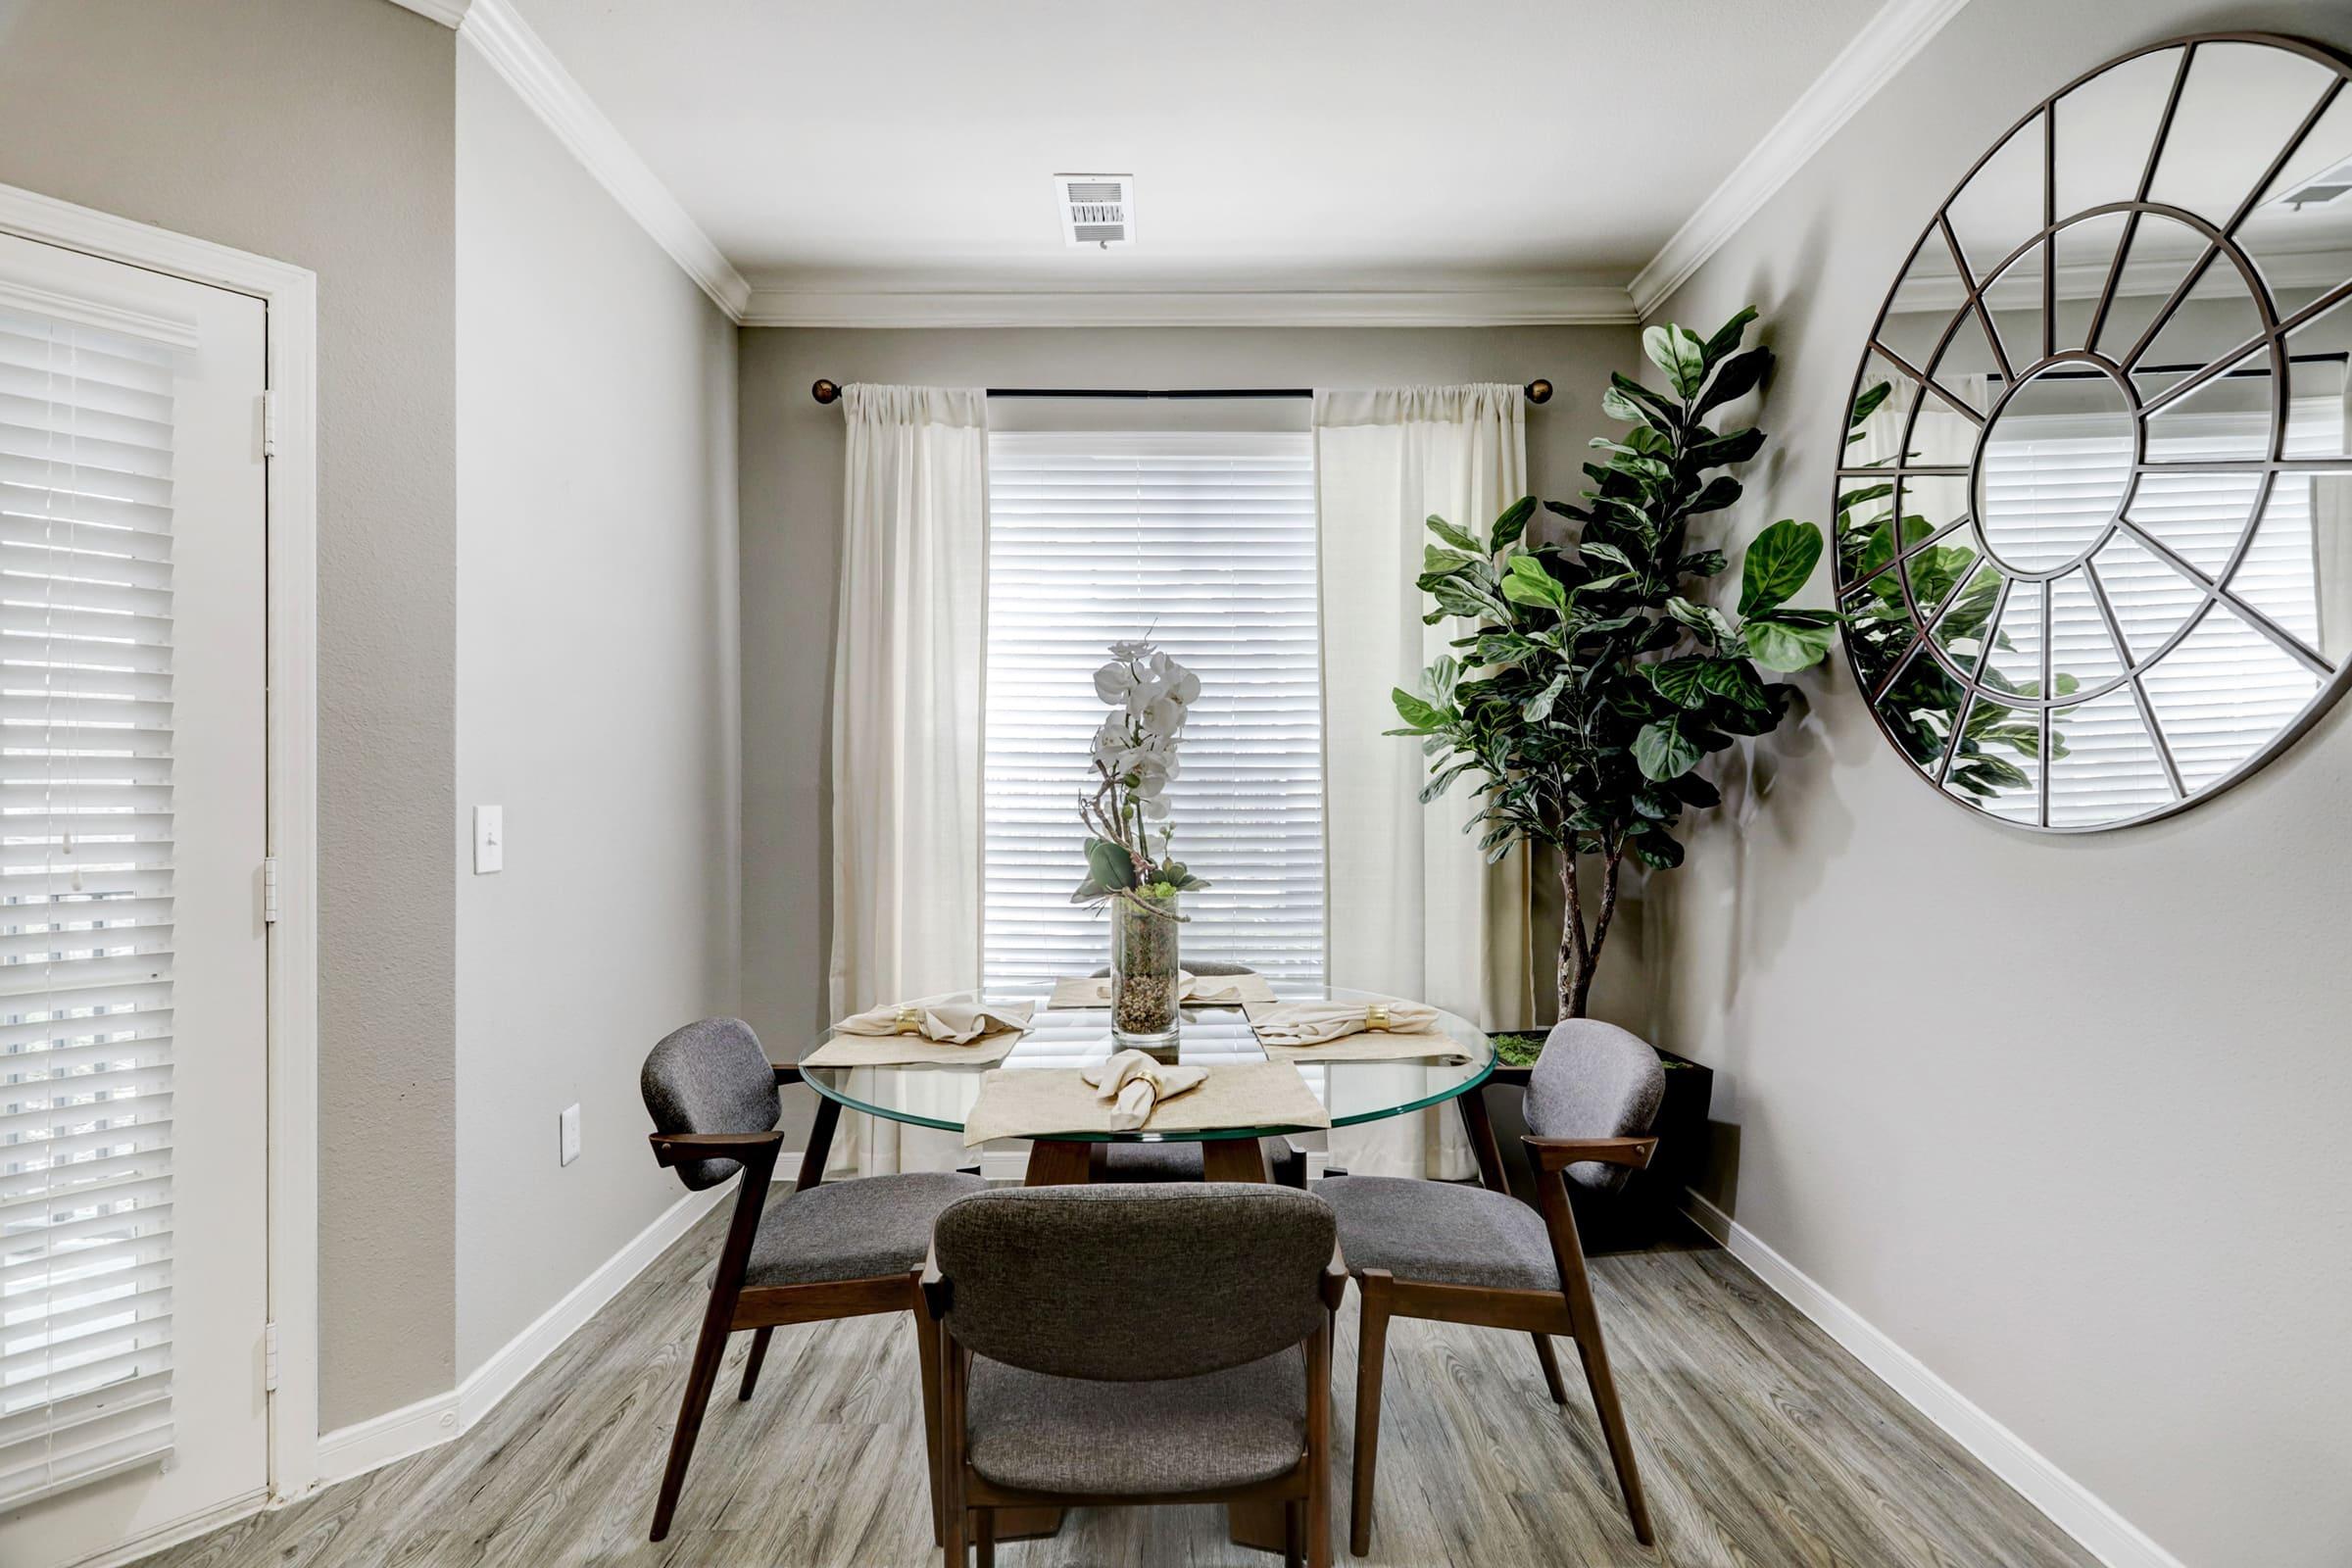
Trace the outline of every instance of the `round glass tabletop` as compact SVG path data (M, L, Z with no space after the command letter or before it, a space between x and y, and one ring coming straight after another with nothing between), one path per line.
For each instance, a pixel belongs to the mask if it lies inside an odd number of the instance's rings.
M1307 1087L1325 1106L1334 1127L1375 1121L1447 1102L1485 1082L1494 1068L1491 1039L1467 1019L1441 1009L1436 1027L1462 1049L1467 1060L1302 1061L1296 1063ZM803 1078L818 1093L852 1109L906 1123L959 1133L989 1065L926 1064L803 1068ZM957 999L1036 1003L1031 1028L997 1066L1013 1070L1081 1067L1114 1053L1107 1007L1046 1008L1044 994L993 990L956 994ZM1184 1007L1177 1056L1184 1064L1264 1060L1264 1054L1240 1007ZM1199 1142L1317 1130L1294 1126L1268 1125L1191 1131L1067 1134L1070 1142ZM1392 1000L1383 995L1335 988L1277 985L1280 1000Z

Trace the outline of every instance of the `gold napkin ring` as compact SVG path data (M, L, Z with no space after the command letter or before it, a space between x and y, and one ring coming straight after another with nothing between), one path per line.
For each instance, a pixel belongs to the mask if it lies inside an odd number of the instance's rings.
M1390 1007L1385 1004L1371 1004L1365 1007L1365 1030L1388 1031L1391 1027Z
M897 1034L920 1034L922 1027L922 1010L915 1006L904 1006L897 1010L892 1033Z

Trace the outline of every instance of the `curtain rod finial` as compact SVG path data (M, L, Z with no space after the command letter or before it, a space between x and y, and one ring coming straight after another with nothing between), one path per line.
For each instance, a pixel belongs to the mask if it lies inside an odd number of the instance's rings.
M1550 399L1553 392L1552 382L1540 378L1525 384L1525 394L1529 402L1538 405L1546 404Z
M837 383L829 379L819 378L812 384L811 393L815 402L820 405L831 405L838 401L841 395L842 389Z

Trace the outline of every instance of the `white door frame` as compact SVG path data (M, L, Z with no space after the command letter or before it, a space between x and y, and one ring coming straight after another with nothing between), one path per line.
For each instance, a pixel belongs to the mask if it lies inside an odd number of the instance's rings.
M270 1490L277 1500L300 1495L318 1481L318 1320L317 549L316 275L309 270L0 184L0 231L260 298L267 307L267 384L270 393L266 474L268 604L268 851L276 868L277 917L268 929L269 1309L275 1336L277 1381L270 1417Z

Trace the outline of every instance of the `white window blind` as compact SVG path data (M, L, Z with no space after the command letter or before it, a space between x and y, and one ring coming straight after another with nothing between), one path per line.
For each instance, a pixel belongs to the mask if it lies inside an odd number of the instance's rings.
M2223 604L2145 674L2147 698L2188 790L2226 776L2290 723L2312 697L2317 677ZM2065 416L2003 421L2043 426L2035 438L2004 440L1986 450L1985 489L2006 517L2036 514L2049 538L2033 540L2056 559L2085 523L2103 519L2112 507L2109 478L2132 460L2129 438L2083 436ZM2160 808L2175 799L2138 707L2127 687L2054 716L2068 755L2051 778L2050 820L2055 827L2118 821ZM2228 584L2230 591L2311 649L2319 649L2310 476L2278 476L2245 559ZM2211 576L2221 574L2245 526L2259 484L2252 472L2194 471L2145 476L2128 514L2149 536ZM2158 554L2126 535L2099 551L2094 563L2133 660L2144 663L2203 599L2202 589ZM2075 675L2086 690L2106 685L2122 668L2115 641L2081 572L2058 582L2049 603L2052 670ZM2225 462L2262 455L2270 436L2268 414L2182 414L2150 421L2148 457L2165 463ZM2287 457L2339 451L2335 398L2299 400L2289 409ZM2015 591L2002 626L2029 666L2039 659L2040 590ZM2029 538L2028 529L2005 521L2003 537ZM2074 491L2094 499L2069 505Z
M148 1462L172 1448L172 566L173 379L169 351L84 327L0 310L0 1509Z
M1325 956L1320 688L1313 465L1309 437L1304 433L992 434L985 808L985 978L992 987L1031 987L1107 963L1107 922L1068 899L1084 873L1077 800L1092 789L1087 743L1106 712L1091 681L1111 641L1149 635L1201 677L1171 797L1175 856L1213 886L1185 897L1181 954L1249 963L1279 981L1320 982Z

